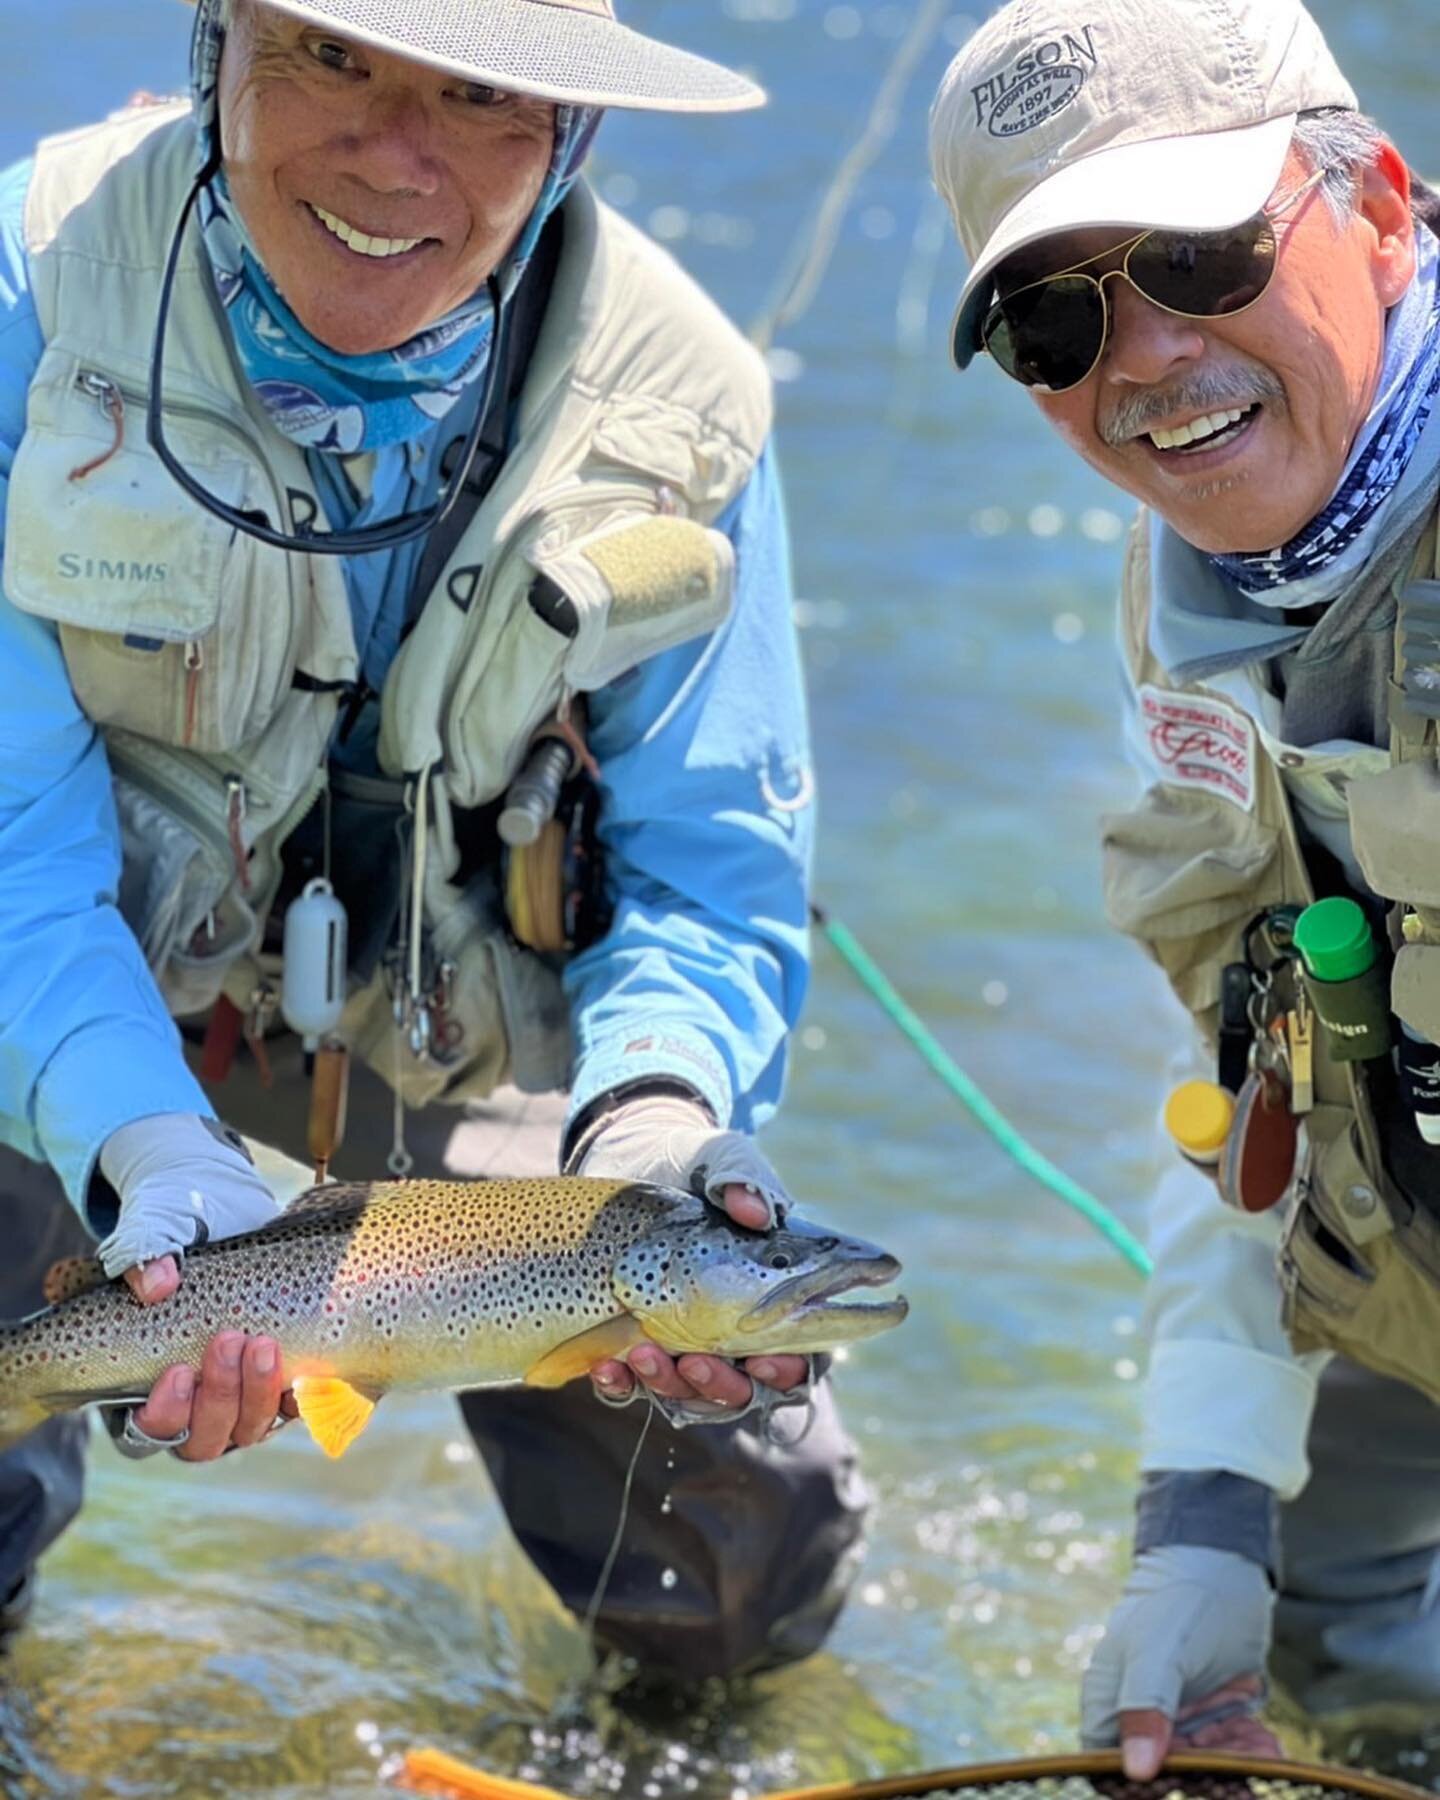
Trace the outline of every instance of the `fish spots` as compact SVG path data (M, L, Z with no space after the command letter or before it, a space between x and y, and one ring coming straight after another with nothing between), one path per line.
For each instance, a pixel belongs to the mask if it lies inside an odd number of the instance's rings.
M472 1386L514 1379L558 1344L616 1316L616 1263L687 1203L664 1191L624 1182L557 1178L531 1181L338 1184L312 1192L271 1224L240 1238L214 1241L188 1255L179 1291L156 1308L141 1308L123 1285L105 1284L18 1325L0 1328L0 1384L55 1406L148 1392L161 1370L178 1361L198 1369L205 1345L218 1330L238 1328L278 1338L289 1370L308 1364L370 1388ZM644 1265L653 1282L664 1278L659 1260Z

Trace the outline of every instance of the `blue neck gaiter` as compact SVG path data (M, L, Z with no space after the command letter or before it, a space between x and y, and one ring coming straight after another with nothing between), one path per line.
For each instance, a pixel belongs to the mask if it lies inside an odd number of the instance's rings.
M1414 280L1387 318L1384 363L1375 401L1353 448L1337 490L1325 508L1289 542L1268 553L1216 554L1210 560L1231 583L1265 604L1296 605L1329 597L1327 577L1343 561L1352 573L1379 532L1387 505L1407 474L1440 390L1440 257L1433 234L1417 226L1417 271Z
M308 449L350 454L413 441L445 416L488 366L495 324L488 286L403 345L360 356L344 356L315 339L298 321L266 272L231 196L222 166L206 185L199 202L202 233L229 328L243 368L277 430ZM602 116L601 109L561 105L556 108L555 138L549 170L533 210L497 274L502 306L514 295L545 225L574 183ZM219 22L220 0L199 0L192 42L191 81L200 168L210 165L218 144L218 71L225 34Z

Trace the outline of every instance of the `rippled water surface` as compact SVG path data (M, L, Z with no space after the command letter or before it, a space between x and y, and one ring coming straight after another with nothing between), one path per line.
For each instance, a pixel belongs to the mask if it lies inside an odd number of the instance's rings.
M587 1665L583 1642L511 1544L449 1402L387 1403L363 1441L335 1468L294 1437L208 1470L128 1466L99 1448L84 1520L51 1559L36 1622L16 1653L7 1732L13 1792L83 1796L372 1796L393 1754L423 1741L587 1795L732 1794L1065 1745L1074 1737L1076 1676L1119 1578L1127 1533L1135 1430L1138 1282L1098 1238L1003 1160L823 947L772 1152L817 1212L882 1238L906 1260L913 1315L903 1331L861 1347L841 1370L841 1396L878 1498L867 1566L828 1654L684 1718L635 1720L576 1692ZM827 185L858 142L898 56L899 112L876 118L874 154L843 196L830 257L807 308L775 332L773 355L823 801L819 895L861 936L948 1047L1048 1155L1138 1223L1152 1168L1147 1132L1173 1021L1149 972L1099 921L1095 815L1128 791L1117 748L1111 624L1119 538L1129 508L1047 438L1021 395L984 365L964 381L947 371L943 338L962 267L923 171L924 112L949 54L975 23L958 9L813 0L635 1L629 19L759 73L776 100L766 115L717 121L610 119L595 165L604 195L664 240L747 328L767 315L801 263ZM182 82L188 12L171 0L0 0L0 161L24 154L39 134L97 117L140 87L166 91ZM1431 70L1440 32L1431 0L1315 5L1361 94L1420 167L1439 170Z

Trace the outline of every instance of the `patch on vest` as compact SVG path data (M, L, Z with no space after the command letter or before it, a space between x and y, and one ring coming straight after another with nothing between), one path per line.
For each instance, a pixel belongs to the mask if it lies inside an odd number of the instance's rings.
M1138 698L1145 742L1150 757L1164 781L1213 793L1248 812L1254 807L1254 724L1239 711L1213 698L1170 692L1146 684L1139 689Z

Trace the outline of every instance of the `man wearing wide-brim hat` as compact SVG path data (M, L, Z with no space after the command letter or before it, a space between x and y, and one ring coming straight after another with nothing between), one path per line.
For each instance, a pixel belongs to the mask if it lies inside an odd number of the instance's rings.
M1130 687L1126 737L1144 787L1133 807L1104 821L1106 910L1159 962L1194 1024L1195 1063L1168 1099L1164 1170L1148 1216L1154 1252L1134 1560L1082 1688L1082 1732L1092 1746L1122 1740L1129 1774L1148 1779L1169 1746L1274 1751L1259 1713L1272 1667L1318 1712L1440 1697L1440 933L1440 783L1436 777L1440 433L1440 258L1435 201L1358 101L1314 19L1297 0L1017 0L996 10L953 61L932 114L933 169L972 263L953 326L953 360L964 370L986 355L1090 466L1142 503L1124 561L1119 638ZM1070 1005L1100 1008L1078 973Z
M341 1175L535 1172L562 1169L693 1186L748 1227L768 1229L787 1196L750 1135L774 1110L804 983L812 785L765 371L753 351L666 255L594 199L579 173L605 107L723 113L761 103L748 79L622 27L604 0L200 0L187 105L148 104L54 140L0 180L0 492L5 500L0 636L0 1190L7 1210L0 1315L30 1311L56 1254L88 1247L148 1305L174 1292L188 1247L255 1227L278 1205L235 1130L303 1157L335 1150L334 1077L353 1063L349 1138L330 1165ZM862 1510L849 1449L803 1358L771 1357L742 1368L640 1345L567 1390L467 1396L464 1412L521 1543L573 1610L588 1607L615 1528L644 1394L689 1430L649 1434L623 1550L598 1615L600 1641L683 1678L802 1656L820 1642L839 1605ZM264 1438L290 1411L274 1342L232 1331L110 1422L122 1451L203 1460ZM83 1425L59 1419L0 1459L0 1629L24 1616L34 1562L79 1505ZM568 1096L538 1164L525 1131L474 1106L500 1087Z

